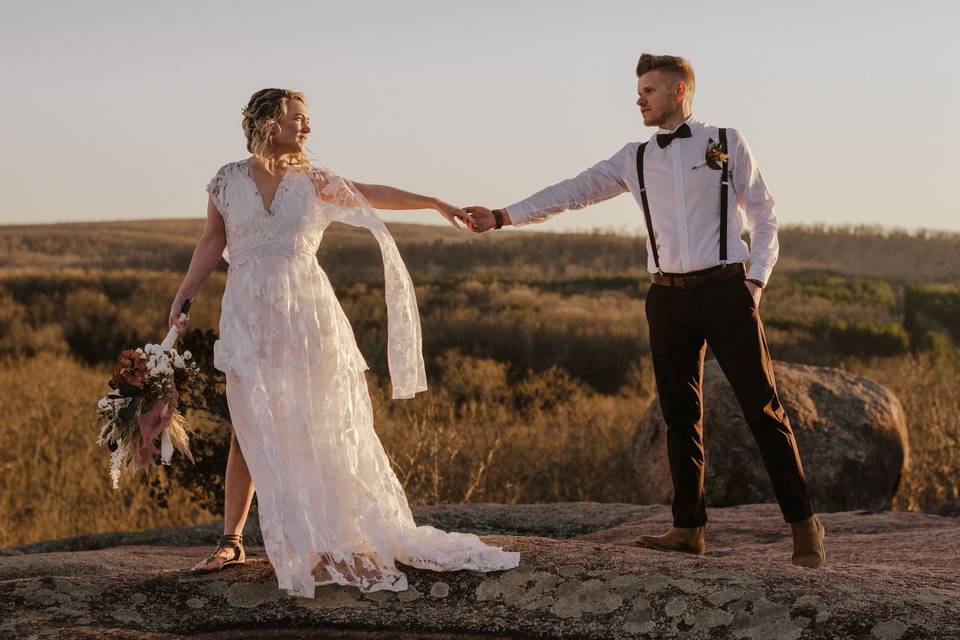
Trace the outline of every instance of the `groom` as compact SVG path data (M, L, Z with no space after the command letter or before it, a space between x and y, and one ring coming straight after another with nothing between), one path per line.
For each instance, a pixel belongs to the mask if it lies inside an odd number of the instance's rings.
M814 514L795 439L775 387L773 369L758 309L762 292L778 256L777 222L771 198L745 139L738 130L718 128L692 117L695 74L685 58L643 54L637 66L638 102L645 125L658 127L658 132L645 143L628 143L619 152L576 176L546 188L502 210L468 206L475 232L540 222L567 209L579 209L630 191L642 209L647 229L648 268L653 278L645 303L659 401L668 430L668 454L673 486L673 526L666 534L640 536L639 545L659 550L703 553L705 524L702 374L705 350L708 343L732 386L759 448L785 520L791 524L794 544L792 563L813 569L824 564L823 526ZM740 238L745 224L750 231L750 247Z

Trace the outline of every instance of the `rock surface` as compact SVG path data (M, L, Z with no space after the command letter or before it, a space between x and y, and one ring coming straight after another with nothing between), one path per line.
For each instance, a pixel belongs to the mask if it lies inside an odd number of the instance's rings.
M459 505L415 506L413 510L416 522L421 525L430 525L445 530L453 530L481 535L536 536L563 539L614 527L628 521L637 521L662 512L662 507L654 505L579 502L564 503L513 505L482 503ZM0 549L0 556L27 553L39 553L93 550L132 545L177 546L201 546L215 544L222 530L222 523L214 523L185 527L165 527L142 531L98 533L75 536L23 545L7 550ZM246 545L263 545L257 515L252 511L243 533Z
M908 460L908 442L904 413L898 400L889 390L864 378L859 378L837 369L775 362L774 367L780 399L788 414L797 441L814 504L817 511L844 511L860 509L888 509ZM705 490L708 507L773 502L775 497L758 449L731 388L715 359L705 363L703 387L704 406ZM666 450L666 425L656 398L635 432L632 453L642 502L667 504L672 498L672 488Z
M701 557L653 552L632 545L638 533L660 532L670 524L667 506L568 504L553 505L477 505L418 509L418 520L468 530L504 528L527 531L527 537L495 535L488 541L522 553L521 568L496 574L408 572L411 588L406 592L365 594L339 587L320 587L314 600L291 598L279 590L262 548L248 547L248 564L211 576L193 576L184 570L210 550L218 526L166 529L114 537L126 546L110 547L103 536L78 537L8 550L0 558L0 638L113 638L117 639L236 638L443 639L484 637L507 638L748 638L756 640L813 638L914 639L954 639L960 637L960 580L955 569L960 563L960 519L923 514L859 512L825 514L828 565L814 572L789 566L790 533L773 504L713 509L707 532L707 554ZM575 531L580 535L558 539L542 535Z

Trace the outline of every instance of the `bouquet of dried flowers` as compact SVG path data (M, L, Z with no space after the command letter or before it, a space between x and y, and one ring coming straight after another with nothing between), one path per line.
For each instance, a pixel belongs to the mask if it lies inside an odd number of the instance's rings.
M174 347L180 328L185 324L190 304L189 299L182 308L178 323L171 327L165 339L159 344L148 344L141 348L124 350L120 353L109 383L112 392L98 401L97 418L101 426L97 445L106 445L111 451L110 477L114 488L118 488L120 476L125 472L133 472L151 467L159 448L161 463L169 465L174 448L193 462L189 447L189 426L177 407L180 395L198 380L199 370L189 351L178 352Z

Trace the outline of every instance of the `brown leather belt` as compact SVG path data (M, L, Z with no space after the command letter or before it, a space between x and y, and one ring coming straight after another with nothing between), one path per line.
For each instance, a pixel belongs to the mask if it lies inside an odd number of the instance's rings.
M652 283L659 285L689 289L698 287L733 278L745 273L744 265L740 263L723 265L700 271L683 274L657 273L652 274Z

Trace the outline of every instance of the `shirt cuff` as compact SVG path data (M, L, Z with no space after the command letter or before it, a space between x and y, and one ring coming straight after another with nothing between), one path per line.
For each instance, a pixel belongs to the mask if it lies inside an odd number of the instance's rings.
M746 275L746 279L752 280L756 280L763 283L765 287L772 272L772 268L766 267L756 264L752 264Z
M537 221L534 218L534 213L533 209L521 201L504 208L511 220L511 225L517 227L527 225Z

